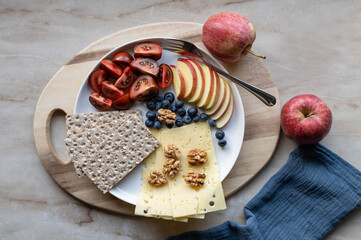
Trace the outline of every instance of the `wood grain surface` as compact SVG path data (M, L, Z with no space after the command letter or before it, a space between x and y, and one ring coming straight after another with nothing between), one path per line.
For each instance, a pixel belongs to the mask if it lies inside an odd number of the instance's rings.
M170 37L179 38L190 41L203 48L201 41L202 25L197 23L181 22L170 22L145 25L120 31L99 40L87 47L75 56L57 72L44 89L40 97L35 111L34 124L34 136L38 155L45 169L58 185L72 196L92 206L119 213L132 215L135 207L108 194L103 195L87 177L78 178L72 163L63 161L57 157L51 142L49 127L51 118L55 111L61 110L67 113L73 113L76 98L83 81L90 70L102 56L115 47L140 38L157 37ZM241 62L233 64L222 64L230 73L248 82L273 94L277 99L277 104L272 107L267 107L255 97L240 87L238 89L241 95L244 106L245 116L245 132L244 141L241 152L235 165L228 176L223 182L223 186L226 198L244 186L259 173L272 157L278 142L280 130L280 104L277 86L262 60L252 56L246 56Z

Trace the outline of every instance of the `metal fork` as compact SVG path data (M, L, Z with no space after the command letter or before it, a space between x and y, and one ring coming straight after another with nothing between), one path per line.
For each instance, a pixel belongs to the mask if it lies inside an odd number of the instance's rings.
M197 46L190 42L184 40L168 38L163 40L161 44L162 44L162 49L170 51L175 52L182 55L199 60L203 62L208 66L215 70L220 74L231 80L244 88L254 95L264 103L268 106L274 106L276 103L276 98L272 95L260 89L241 80L229 74L216 66L207 60L202 52Z

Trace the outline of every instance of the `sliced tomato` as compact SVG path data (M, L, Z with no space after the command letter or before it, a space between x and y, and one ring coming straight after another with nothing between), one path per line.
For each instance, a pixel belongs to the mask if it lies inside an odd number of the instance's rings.
M157 86L155 81L151 76L147 75L140 75L135 81L132 85L130 89L130 98L134 100L147 100L152 98L158 94L159 93L159 89Z
M129 53L125 52L121 52L117 54L113 57L112 61L118 64L122 65L126 64L124 65L129 65L133 59L133 58Z
M159 60L161 58L162 54L162 49L159 44L152 42L146 42L148 43L143 43L137 44L134 48L134 54L135 58L142 57L151 58L155 60Z
M131 63L130 65L131 69L137 72L139 72L143 74L148 74L155 78L156 78L159 71L159 68L157 63L155 60L148 58L135 58Z
M103 81L101 85L101 91L104 96L104 97L108 98L112 100L115 100L119 98L124 95L124 92L116 87L117 86L114 86L112 82L108 81Z
M157 78L157 85L161 88L166 88L170 86L173 82L173 74L169 66L168 65L163 63L159 67L159 75Z
M109 110L112 104L112 100L109 99L102 96L98 93L96 92L94 92L90 94L89 99L90 103L96 108L99 110L104 111Z
M120 77L123 71L122 68L110 60L108 59L103 59L100 63L100 68L105 70L108 75L113 78L117 78L116 79Z
M125 95L121 97L114 101L113 100L113 105L116 109L121 110L125 110L130 108L133 104L133 100L131 99L130 98L130 94L125 94Z
M115 85L117 88L124 89L129 87L134 81L134 74L130 67L126 67L124 70L123 74L116 80Z
M88 79L88 83L91 88L96 92L99 93L101 90L101 84L105 79L106 81L106 72L103 70L97 69L99 70L95 70L89 75Z

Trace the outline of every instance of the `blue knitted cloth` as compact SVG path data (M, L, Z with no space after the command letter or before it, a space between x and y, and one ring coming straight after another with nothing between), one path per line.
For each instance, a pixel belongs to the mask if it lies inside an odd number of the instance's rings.
M168 238L169 240L192 239L243 239L247 240L290 239L322 239L350 213L359 207L361 203L361 173L355 168L338 156L320 144L314 145L301 145L291 153L287 162L266 184L261 190L245 207L246 225L228 221L216 227L203 231L194 231L185 233L178 236Z

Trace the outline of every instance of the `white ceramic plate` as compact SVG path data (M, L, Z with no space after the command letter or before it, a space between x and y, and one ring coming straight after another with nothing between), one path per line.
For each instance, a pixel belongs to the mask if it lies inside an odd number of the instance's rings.
M222 148L218 146L215 136L216 129L212 127L212 134L216 156L218 162L220 178L223 181L232 169L238 157L243 141L245 121L243 106L240 95L234 83L230 82L230 84L234 98L234 112L232 117L226 126L222 129L225 133L225 139L228 141L226 147ZM99 111L91 105L88 99L90 94L93 90L88 86L87 81L88 77L93 70L98 69L100 61L104 58L112 59L113 56L119 52L125 51L133 55L133 46L138 43L147 41L154 42L158 42L165 38L149 38L145 39L141 39L127 43L114 49L107 54L97 63L84 80L81 88L78 94L75 105L74 113L84 113L95 112ZM111 194L120 199L134 205L136 204L138 194L141 188L141 176L142 168L146 165L142 164L137 167L123 179L112 189L110 191ZM163 51L162 58L158 62L159 64L164 63L171 65L176 65L177 59L182 56L168 51ZM143 114L143 121L145 118L145 113L148 111L144 102L135 102L132 108L138 108L142 110ZM221 64L212 57L209 56L217 66L225 70ZM161 93L175 90L171 87L166 89L162 89ZM191 105L185 104L186 109Z

